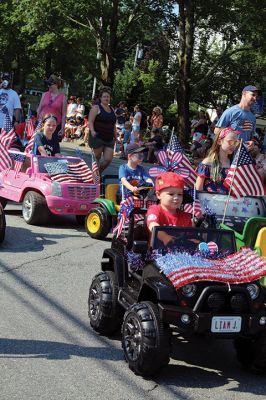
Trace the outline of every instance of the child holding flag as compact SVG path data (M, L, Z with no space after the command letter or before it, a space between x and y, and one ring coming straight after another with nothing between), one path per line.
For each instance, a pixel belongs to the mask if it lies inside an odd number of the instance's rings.
M198 165L196 173L197 171L196 189L211 192L216 192L224 194L228 194L228 190L223 184L231 164L233 154L236 148L239 144L238 136L239 132L237 132L231 128L223 128L216 137L207 157Z

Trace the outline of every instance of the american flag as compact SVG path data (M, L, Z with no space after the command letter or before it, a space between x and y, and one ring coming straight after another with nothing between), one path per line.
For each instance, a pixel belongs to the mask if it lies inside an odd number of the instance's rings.
M266 189L260 176L258 172L254 161L249 154L246 149L244 145L241 145L234 157L233 161L230 168L224 181L224 186L229 189L231 186L231 193L237 198L245 196L262 196L266 195Z
M161 271L163 272L172 283L175 288L179 288L187 284L199 281L212 281L236 284L251 282L259 279L266 275L266 260L261 257L254 251L248 248L243 247L236 253L217 259L204 258L204 256L194 255L178 252L157 257L156 262Z
M0 171L6 170L10 168L12 165L12 160L9 153L9 150L14 139L16 135L14 130L8 113L6 113L5 118L4 125L1 132L0 137Z
M78 183L83 182L90 183L94 183L92 172L84 161L80 159L80 161L76 163L72 163L64 164L59 162L55 163L48 163L44 165L49 175L53 181L61 182L67 182Z
M35 130L34 127L33 122L31 118L29 118L27 122L27 137L30 138L33 136Z
M194 186L194 189L187 189L186 192L193 198L193 202L192 203L188 203L184 205L184 211L193 215L194 212L194 216L199 217L202 215L202 211L200 202L196 197L196 191Z
M95 184L99 184L100 182L100 177L98 165L96 161L94 153L92 151L92 171L93 177Z
M25 149L26 154L32 153L34 142L35 137L37 132L40 130L42 123L42 122L40 119L37 124L36 128L32 134L32 135Z
M118 216L118 222L116 226L113 230L113 233L116 233L118 238L122 232L123 226L124 228L127 223L128 225L130 215L134 208L134 198L133 196L129 196L124 200L120 203L120 210ZM143 214L134 214L134 222L140 221L144 219L144 218Z
M15 179L17 177L21 169L23 163L26 157L27 156L23 153L10 153L11 158L14 162Z
M167 149L167 151L170 157L173 157L176 152L176 154L181 153L183 157L182 158L179 164L179 167L189 171L189 175L185 178L184 178L186 186L191 187L193 187L196 181L197 175L190 162L185 154L183 149L174 133L172 133Z
M113 233L116 233L116 236L119 237L125 224L126 220L129 216L134 206L134 200L133 196L129 196L129 197L122 201L121 200L120 206L120 210L118 216L118 222L116 226L113 230Z

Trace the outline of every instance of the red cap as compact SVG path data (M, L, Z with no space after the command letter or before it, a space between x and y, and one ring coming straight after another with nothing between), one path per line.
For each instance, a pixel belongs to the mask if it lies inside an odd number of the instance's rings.
M166 188L173 187L179 188L183 190L184 188L184 181L183 177L180 176L173 172L163 172L165 173L161 173L156 179L156 182L155 187L156 191L159 191Z

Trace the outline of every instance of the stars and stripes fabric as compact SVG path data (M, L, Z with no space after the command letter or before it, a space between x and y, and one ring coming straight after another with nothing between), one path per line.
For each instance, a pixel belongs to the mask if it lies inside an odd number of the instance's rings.
M37 132L40 130L42 123L42 122L43 121L39 120L35 129L25 149L25 153L27 154L32 153L34 144L34 140Z
M35 130L34 127L33 122L31 118L29 118L27 122L27 137L30 138L33 136Z
M186 203L183 208L185 212L192 214L193 216L200 217L202 214L202 210L200 201L198 200L196 196L196 192L195 187L192 189L185 189L185 191L188 195L192 197L193 201L190 203Z
M244 145L242 144L235 155L232 163L230 168L224 181L224 186L230 189L231 186L231 192L236 198L247 196L262 196L266 195L266 188L258 172L256 167L255 162L251 157L247 151Z
M15 179L18 176L21 169L23 163L26 157L27 156L23 153L16 153L10 152L11 159L12 159L14 163Z
M179 252L173 253L168 253L165 255L158 255L156 258L156 262L158 267L167 277L173 285L177 289L187 284L199 281L212 281L236 284L251 282L260 279L266 275L266 259L261 258L256 252L248 248L243 247L236 253L217 259L204 258L204 256L198 255L193 255L186 253Z
M16 135L11 122L10 118L8 114L6 114L5 117L4 125L1 132L0 137L0 171L6 170L10 168L12 165L12 161L11 157L9 153L9 150Z
M93 176L92 172L85 162L85 161L81 160L76 163L64 163L60 162L50 163L43 164L48 173L52 181L56 181L61 183L64 182L79 183L83 182L90 183L94 183Z
M163 172L174 172L180 175L184 178L188 178L190 172L187 168L181 167L181 162L183 158L183 154L179 152L176 152L172 154L171 158L169 158L167 152L163 150L158 152L157 157L158 161L160 162L161 166L157 166L149 168L149 174L152 178L156 178L158 176Z
M100 182L100 175L98 165L96 161L96 159L94 154L93 151L91 157L92 157L91 161L92 159L92 168L91 166L93 177L95 184L99 184Z
M178 154L182 154L182 158L179 162L179 169L183 168L185 170L189 171L188 177L184 177L186 187L193 187L196 181L197 177L197 175L185 153L175 134L172 134L167 148L167 153L170 159L174 158L174 162L175 162L175 158L179 157Z
M118 222L116 226L115 226L113 230L113 234L117 233L116 234L117 237L121 236L122 230L134 206L134 200L133 196L129 196L124 200L121 201L120 206L120 210L118 216Z
M114 227L113 232L118 237L120 236L123 229L129 222L129 218L134 208L134 196L130 196L125 199L125 200L121 201L120 206L120 210L118 216L118 222L116 226ZM144 219L144 215L142 214L136 214L138 213L134 214L134 222L136 222L140 221Z

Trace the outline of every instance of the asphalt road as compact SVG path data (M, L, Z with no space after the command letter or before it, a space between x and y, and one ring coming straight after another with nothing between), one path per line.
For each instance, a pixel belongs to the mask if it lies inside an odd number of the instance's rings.
M151 399L179 399L183 400L202 399L234 399L247 400L261 399L266 393L266 382L265 377L251 375L241 369L235 358L232 342L200 338L194 339L188 342L179 338L174 339L174 345L170 363L156 379L144 379L133 374L128 368L123 358L119 334L112 339L97 335L90 327L87 316L87 300L89 286L92 278L100 269L100 260L103 249L110 245L110 237L105 241L91 240L82 227L78 226L74 217L54 217L48 226L40 227L27 225L21 217L21 205L11 204L6 207L7 228L5 241L0 248L0 316L0 351L1 363L0 382L1 386L0 399L7 400L17 399L21 400L50 399L62 400L105 399L116 400ZM116 158L107 172L116 173L121 160ZM74 152L74 145L66 143L62 147L69 152Z

